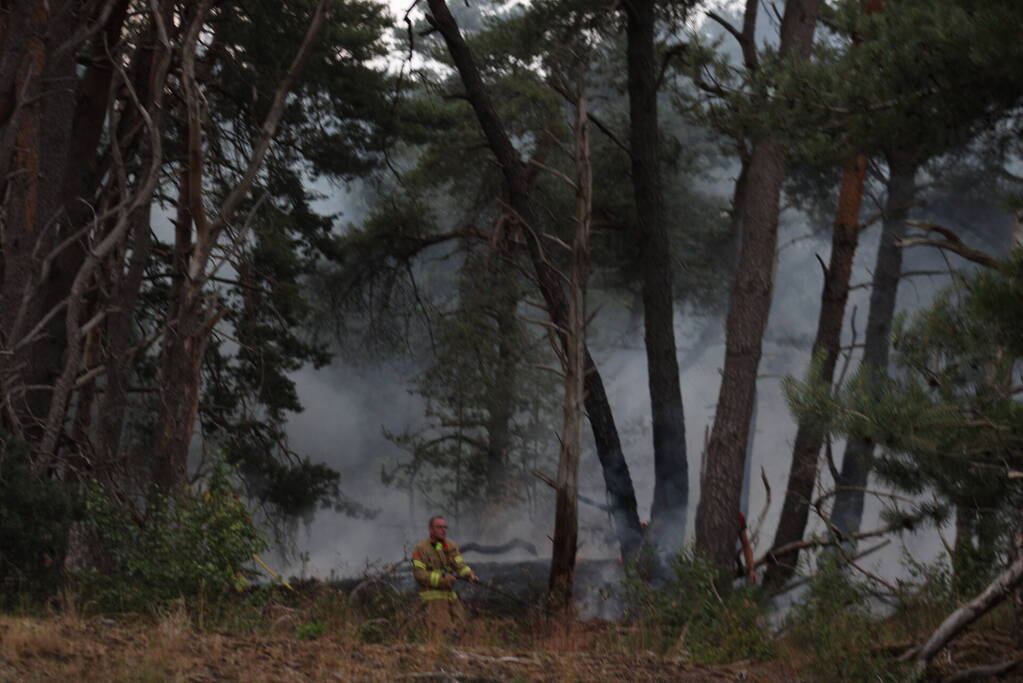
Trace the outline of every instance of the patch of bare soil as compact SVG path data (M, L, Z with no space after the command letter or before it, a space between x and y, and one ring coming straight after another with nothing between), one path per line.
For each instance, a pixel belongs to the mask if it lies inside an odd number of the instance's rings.
M328 634L311 641L289 636L241 636L195 631L184 618L171 617L155 622L120 623L106 618L75 619L65 618L39 619L0 617L0 680L5 681L543 681L788 681L799 679L776 663L757 665L743 664L715 667L694 667L677 658L661 658L650 652L628 653L600 653L592 651L514 651L491 648L397 644L368 645Z

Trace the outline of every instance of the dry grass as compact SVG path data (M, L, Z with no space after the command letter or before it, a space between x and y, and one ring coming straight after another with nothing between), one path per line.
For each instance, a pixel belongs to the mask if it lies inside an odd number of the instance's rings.
M359 642L354 628L331 629L317 640L303 640L283 631L261 636L241 636L196 630L184 611L173 611L159 619L135 619L116 621L102 617L65 621L59 618L0 618L0 681L196 681L219 680L250 681L391 681L431 672L458 674L477 680L545 681L731 681L742 677L745 667L693 668L676 659L662 659L650 653L608 653L595 648L598 626L582 624L551 628L535 634L537 648L495 646L512 622L506 619L476 619L460 643L437 646L404 642L373 645ZM748 680L782 680L752 676Z
M415 601L384 617L352 608L341 593L322 590L242 608L214 617L177 607L156 618L84 616L67 595L60 602L66 609L38 618L0 617L0 681L144 682L149 681L376 681L431 680L423 674L459 675L467 680L536 681L809 681L810 655L783 638L773 662L741 662L720 666L693 666L683 643L660 656L646 648L640 626L548 619L539 609L514 616L475 613L458 642L429 646L415 617ZM1011 623L1003 610L982 620L977 631L961 639L935 663L934 675L946 675L964 667L1006 659L1015 651L1007 634ZM878 623L877 640L887 642L904 637L905 624ZM381 643L367 642L367 624L378 624ZM323 634L313 638L303 626L322 625Z

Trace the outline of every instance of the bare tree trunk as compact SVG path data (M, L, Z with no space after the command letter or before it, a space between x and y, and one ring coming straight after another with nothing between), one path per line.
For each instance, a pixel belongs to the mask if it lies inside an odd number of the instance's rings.
M105 320L103 357L106 367L104 391L98 415L96 438L98 457L97 466L102 474L110 476L109 469L116 460L120 450L128 404L128 386L135 358L131 350L133 343L132 327L133 315L139 296L151 239L150 220L150 208L148 204L133 217L131 255L124 270L119 259L111 288L111 301L113 308Z
M864 352L862 363L878 378L887 372L891 329L895 308L903 254L897 243L906 230L904 223L915 195L915 177L920 160L915 152L896 151L888 154L889 175L888 184L888 195L884 209L884 219L873 276ZM874 444L863 439L851 438L847 443L839 479L836 483L837 492L830 521L840 533L847 536L859 530L862 519L864 496Z
M522 230L541 291L552 322L560 329L564 329L567 318L564 296L558 276L551 268L545 257L537 233L538 223L529 200L524 166L507 135L490 99L473 58L447 5L444 0L428 0L429 12L427 19L442 35L466 90L466 94L490 148L501 166L508 192L509 203ZM639 549L641 535L634 491L602 380L588 350L584 348L585 362L585 406L592 428L623 556L631 559Z
M688 503L688 472L683 409L674 330L674 310L671 253L663 212L657 101L657 64L655 48L655 0L633 0L624 4L627 21L628 86L630 106L630 145L633 187L643 278L644 325L653 436L655 486L647 539L662 552L676 552L681 548L685 532Z
M779 140L769 136L754 138L741 208L742 245L726 323L726 356L714 423L709 444L696 522L696 546L724 571L730 567L734 551L740 494L754 391L774 282L780 193L785 174L785 149ZM821 0L788 0L781 27L780 56L803 61L809 57Z
M867 161L866 155L858 155L847 164L843 173L837 216L833 230L830 260L824 274L824 283L817 331L812 354L821 380L831 383L840 350L841 337L853 263L858 241L860 211ZM801 420L797 429L788 484L781 514L773 542L776 547L800 540L805 530L814 486L817 478L819 457L825 434L809 420ZM765 577L765 583L779 585L791 578L797 568L799 549L775 557L777 563L769 567Z
M208 275L207 270L215 247L226 225L250 190L283 114L285 101L326 22L326 16L331 0L320 0L315 9L305 36L284 78L276 91L240 180L228 193L213 216L208 216L203 197L204 168L202 99L196 74L196 45L213 0L202 0L195 12L183 42L182 69L182 86L188 121L187 162L182 174L174 258L175 291L171 298L161 360L161 381L157 405L160 410L153 453L153 482L168 491L177 491L185 481L188 451L194 431L201 387L200 368L212 330L226 312L226 307L219 302L211 304L204 289Z
M550 577L551 606L564 611L571 608L578 537L578 468L581 457L585 358L586 314L585 298L589 271L592 193L590 149L587 128L586 100L581 76L576 93L575 144L576 179L576 223L570 259L568 295L568 317L564 348L565 389L562 442L557 483L556 514Z

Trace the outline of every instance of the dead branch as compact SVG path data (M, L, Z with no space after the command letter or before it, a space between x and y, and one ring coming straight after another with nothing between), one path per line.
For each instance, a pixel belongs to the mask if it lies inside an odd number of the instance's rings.
M576 188L576 181L572 179L564 173L535 159L531 159L526 163L546 171L560 178L570 187L574 189Z
M631 158L631 151L627 145L623 143L607 125L592 112L587 111L587 118L592 123L615 145ZM572 96L564 85L555 79L549 79L548 83L553 89L570 103L574 104L574 100Z
M873 490L865 487L845 486L838 486L822 494L812 503L816 507L828 499L835 496L841 491L857 491L883 499L897 500L909 504L914 504L916 501L910 498L889 492Z
M758 538L759 534L770 508L772 500L772 491L764 467L761 467L761 479L766 491L766 497L764 505L759 515L751 533L754 540Z
M800 579L784 586L778 590L770 594L771 599L789 592L813 580L818 575L814 574ZM891 539L887 539L857 554L850 559L855 560L859 560L870 555L887 546L891 543Z
M612 510L610 506L596 501L582 494L577 494L577 499L581 502L606 512L611 512ZM540 470L534 469L531 473L554 490L557 490L557 483L553 478Z
M848 370L849 370L853 354L850 350L845 353L842 367L837 380L834 385L836 390L843 386ZM857 332L856 319L858 310L858 306L854 306L850 315L851 344L857 344Z
M900 657L899 661L906 661L915 658L917 672L922 674L933 657L968 626L985 614L1009 595L1023 580L1023 554L1001 573L976 597L950 614L920 648L912 650Z
M754 22L757 9L757 1L751 0L752 12L747 7L746 16L746 24L741 31L728 21L715 12L709 11L705 15L717 23L736 39L741 48L745 66L750 70L755 70L759 67L755 44L748 26L751 15Z
M163 85L171 62L170 42L160 39L158 57L154 58L153 82L156 83L145 106L135 96L134 91L128 88L134 103L148 130L150 141L148 165L136 192L130 196L122 197L118 204L106 213L119 216L111 231L96 245L89 249L84 262L73 280L69 295L66 315L67 347L64 368L54 387L54 393L46 420L40 451L47 456L53 455L65 416L69 397L79 370L83 337L79 321L87 285L103 259L121 243L131 224L130 217L136 209L150 200L158 182L162 156L161 130L155 125L151 114L160 110L164 93ZM154 8L154 15L160 14Z
M900 274L900 279L923 276L949 276L955 274L945 270L918 270L914 271L906 271ZM868 281L855 284L848 287L851 290L872 288L873 282Z
M907 220L906 225L919 228L927 232L933 232L941 235L945 238L938 240L926 238L910 238L897 240L896 245L903 248L915 246L930 246L954 253L971 262L990 268L994 268L1001 264L999 260L964 243L952 229L933 223Z
M1010 672L1023 664L1023 657L1020 657L998 664L986 666L982 666L964 670L944 679L943 683L963 683L969 681L974 681L983 680L996 677Z
M834 547L850 541L856 541L885 535L905 528L906 520L899 520L893 523L871 531L850 534L844 537L831 536L825 537L815 536L807 540L792 542L770 549L754 563L755 568L773 561L776 556L783 555L792 551L813 548Z
M223 201L212 229L216 231L229 220L238 206L248 193L276 131L284 110L285 101L310 54L317 39L325 23L326 15L333 0L320 0L302 43L285 76L274 95L273 101L261 127L261 136L254 147L243 177Z

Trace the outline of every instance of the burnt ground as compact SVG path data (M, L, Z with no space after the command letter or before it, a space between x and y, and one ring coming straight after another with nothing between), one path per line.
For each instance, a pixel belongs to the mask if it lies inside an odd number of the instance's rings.
M481 586L460 582L456 589L463 600L487 611L514 611L525 605L537 605L546 593L550 566L549 559L514 561L484 561L466 552L466 560L482 579ZM621 596L624 573L622 564L616 560L583 559L577 563L575 581L576 608L582 619L614 621L622 616ZM408 566L404 563L399 563L381 577L398 592L414 592L416 588ZM351 589L358 586L362 579L353 579L339 583L339 587Z

